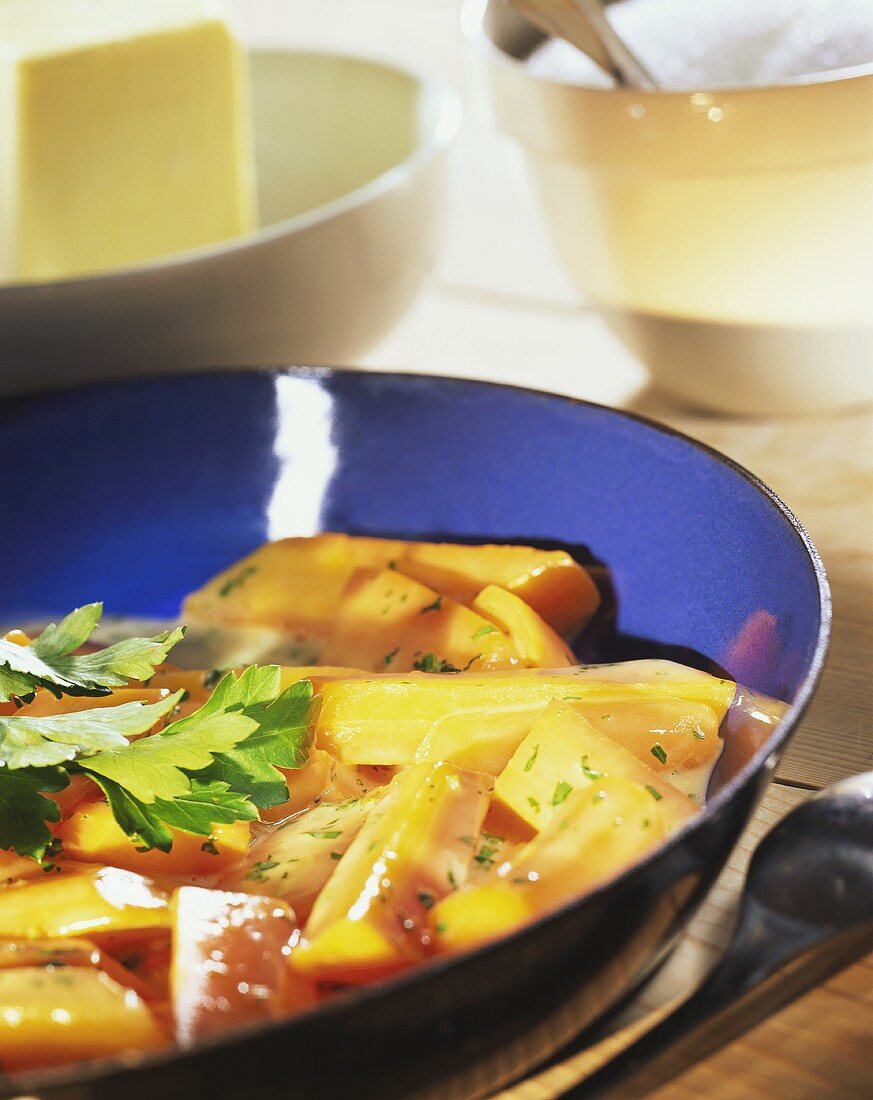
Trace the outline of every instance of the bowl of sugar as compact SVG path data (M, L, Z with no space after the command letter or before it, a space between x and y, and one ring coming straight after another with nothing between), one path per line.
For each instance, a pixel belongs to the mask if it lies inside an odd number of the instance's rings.
M465 31L475 47L486 103L498 126L515 140L540 200L555 248L587 302L649 369L654 385L685 404L733 414L805 413L873 400L873 21L868 0L730 0L622 0L606 9L614 27L654 74L659 91L616 88L596 66L567 43L547 39L501 0L469 0L464 11Z
M244 51L220 5L212 0L4 0L0 5L0 394L127 374L222 366L353 362L389 331L410 304L435 257L440 237L445 153L459 126L460 105L452 90L392 66L352 56L290 50Z

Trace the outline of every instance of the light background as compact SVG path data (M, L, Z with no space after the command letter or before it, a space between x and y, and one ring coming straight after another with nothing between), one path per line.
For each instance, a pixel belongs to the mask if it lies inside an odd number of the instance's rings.
M460 33L459 0L233 0L231 6L244 39L251 44L328 48L392 61L450 82L464 94L465 115L461 133L450 158L448 216L444 245L436 273L412 309L389 337L362 361L368 366L450 374L525 384L612 404L624 401L644 386L645 372L579 299L579 295L553 255L535 201L512 143L491 130L476 99L475 53Z

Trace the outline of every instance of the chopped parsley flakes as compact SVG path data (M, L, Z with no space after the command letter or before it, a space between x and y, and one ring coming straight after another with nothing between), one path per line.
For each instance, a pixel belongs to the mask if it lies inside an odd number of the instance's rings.
M458 667L443 659L438 658L435 653L430 652L413 662L413 669L428 673L456 673L462 671Z
M565 801L572 789L572 785L564 781L560 781L556 786L552 799L552 805L555 806L559 805Z
M498 628L491 624L486 624L481 627L472 634L471 640L476 641L485 636L491 633L498 632Z
M601 777L601 773L591 768L588 763L589 758L587 754L581 757L580 765L583 773L589 780L594 781Z
M280 866L277 861L268 858L267 860L259 861L255 861L245 877L246 880L255 881L265 881L267 877L266 872Z
M217 594L220 598L226 598L233 591L237 588L241 587L250 576L257 572L257 567L253 565L248 565L232 576L219 587Z
M651 754L662 764L667 765L667 754L663 747L658 742L651 747Z

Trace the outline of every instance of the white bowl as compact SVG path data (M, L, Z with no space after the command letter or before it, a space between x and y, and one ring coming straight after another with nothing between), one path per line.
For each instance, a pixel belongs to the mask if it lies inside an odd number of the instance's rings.
M212 366L351 362L362 355L390 330L409 305L435 259L441 226L444 154L460 123L460 105L454 92L389 65L348 56L298 51L254 51L250 57L261 229L244 237L103 274L51 283L0 286L0 392L71 383L84 379Z
M541 199L556 250L585 297L649 369L657 385L686 402L718 410L745 413L806 412L873 399L873 65L779 86L694 92L647 93L574 84L532 73L524 58L542 37L501 0L469 0L464 13L465 29L477 49L486 97L498 125L520 143L528 170Z

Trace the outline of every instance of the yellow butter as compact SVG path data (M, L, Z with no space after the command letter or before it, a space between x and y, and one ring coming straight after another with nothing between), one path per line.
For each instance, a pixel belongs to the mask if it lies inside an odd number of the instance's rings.
M41 281L100 271L207 244L252 230L255 224L254 176L244 54L215 3L201 0L0 0L0 281Z

